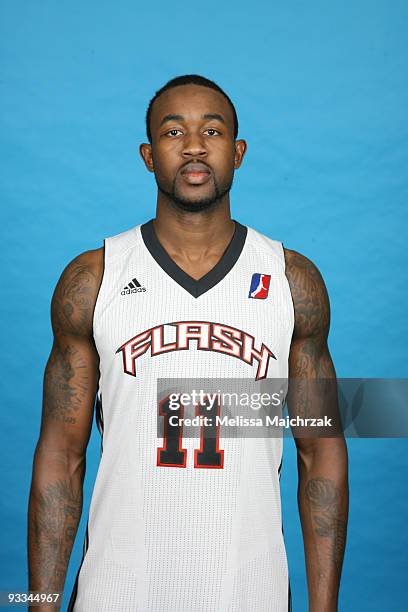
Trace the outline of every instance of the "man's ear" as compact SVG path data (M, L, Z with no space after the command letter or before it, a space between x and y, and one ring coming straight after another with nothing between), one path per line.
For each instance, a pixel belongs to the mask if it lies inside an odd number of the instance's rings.
M239 168L242 163L245 153L247 149L247 144L245 140L241 139L234 141L235 152L234 165L235 169Z
M139 148L139 152L149 172L154 172L154 167L152 155L152 148L150 144L146 143L142 143Z

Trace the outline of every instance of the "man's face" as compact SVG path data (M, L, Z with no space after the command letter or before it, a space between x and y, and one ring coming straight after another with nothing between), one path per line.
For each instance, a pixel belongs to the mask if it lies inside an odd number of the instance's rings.
M221 93L206 87L194 85L182 85L164 92L153 104L150 127L152 136L152 145L141 145L141 153L149 170L154 171L158 188L177 208L190 212L198 212L212 208L230 191L233 181L234 169L240 165L245 149L245 141L234 141L234 130L233 113L228 102Z

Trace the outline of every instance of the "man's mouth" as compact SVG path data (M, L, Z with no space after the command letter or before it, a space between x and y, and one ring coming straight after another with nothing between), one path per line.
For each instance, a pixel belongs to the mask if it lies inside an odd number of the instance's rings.
M202 184L208 180L211 174L210 170L208 168L205 164L201 163L196 163L190 162L182 169L181 173L186 182L190 184Z

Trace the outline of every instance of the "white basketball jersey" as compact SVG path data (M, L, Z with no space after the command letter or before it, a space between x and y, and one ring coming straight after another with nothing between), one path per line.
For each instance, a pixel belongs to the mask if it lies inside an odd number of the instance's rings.
M257 380L288 377L288 358L294 323L293 303L286 275L283 244L235 221L235 233L219 262L202 278L194 281L171 258L159 242L152 221L105 240L105 270L94 313L94 338L100 358L100 378L96 418L102 437L101 458L90 507L83 556L68 609L77 612L286 612L291 609L287 562L282 531L279 477L282 453L282 437L224 437L209 443L203 435L184 439L182 427L175 438L168 438L167 416L157 397L158 378L233 378ZM158 436L158 422L164 421L164 431Z

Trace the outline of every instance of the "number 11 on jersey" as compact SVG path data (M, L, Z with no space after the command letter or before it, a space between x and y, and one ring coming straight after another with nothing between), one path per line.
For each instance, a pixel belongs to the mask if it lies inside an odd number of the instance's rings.
M164 419L163 440L163 446L157 449L157 466L185 468L187 464L187 449L183 448L183 432L184 406L180 402L177 407L170 406L169 395L159 402L158 414ZM200 447L194 450L194 468L222 469L224 465L224 451L219 448L219 422L221 407L220 402L216 402L212 405L205 403L198 404L196 408L196 417L201 417L200 434Z

